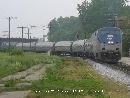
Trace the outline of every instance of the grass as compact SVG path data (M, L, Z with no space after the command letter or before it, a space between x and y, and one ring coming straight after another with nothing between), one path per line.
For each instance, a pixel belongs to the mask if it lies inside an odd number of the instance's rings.
M0 93L2 91L22 90L32 90L32 92L28 94L27 98L129 98L127 95L127 90L125 86L121 84L114 82L111 80L105 77L100 76L97 72L93 71L92 67L85 62L84 60L77 58L66 57L62 57L52 56L50 57L45 54L31 53L24 53L23 55L19 56L18 55L12 56L7 55L9 54L4 53L0 53L0 78L13 74L17 72L25 70L37 64L54 64L55 66L46 70L46 74L44 78L41 80L37 81L33 81L33 85L30 87L15 88L14 86L16 82L17 81L11 80L5 82L6 87L10 88L0 89ZM73 90L85 90L82 92L73 92ZM53 88L55 92L46 93L46 91L48 91L52 90ZM36 91L41 91L37 94ZM64 92L68 90L68 93ZM101 92L103 89L103 93Z
M14 80L9 80L5 82L5 87L11 87L15 86L16 81Z
M71 58L62 58L55 62L56 66L52 68L49 68L47 71L46 77L42 80L40 81L34 82L32 89L35 93L36 89L37 91L41 91L41 93L36 93L37 97L38 98L127 98L127 90L124 85L122 87L121 85L106 78L101 77L100 75L93 71L93 70L90 65L86 64L86 62L81 59ZM77 92L73 93L73 89L78 90L85 90L82 92ZM45 93L45 92L49 90L49 91L54 88L55 92ZM69 91L69 93L64 93L61 91ZM102 93L101 91L103 90L104 92ZM60 92L57 91L60 90ZM27 97L30 98L32 97ZM101 92L98 92L99 91Z
M21 56L17 55L13 56L14 55L10 56L7 54L9 53L0 53L0 79L11 74L25 70L37 64L41 64L41 63L45 64L49 64L53 63L51 59L54 59L44 54L32 53L23 53L25 54Z

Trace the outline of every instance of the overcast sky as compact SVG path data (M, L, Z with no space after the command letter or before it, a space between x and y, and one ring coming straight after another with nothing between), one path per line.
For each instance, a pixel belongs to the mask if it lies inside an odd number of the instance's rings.
M11 37L21 37L21 30L16 28L18 26L29 26L34 25L38 27L32 29L31 31L32 33L32 37L41 37L42 39L43 31L43 26L48 24L50 21L52 19L56 17L56 18L60 16L66 17L67 16L78 16L77 5L77 4L81 4L83 0L0 0L0 37L4 37L1 35L6 35L9 33L5 33L2 31L7 31L8 29L8 21L6 18L10 16L14 17L18 17L18 19L14 20L16 19L11 20ZM45 35L47 32L48 31L44 31ZM27 35L24 35L24 37L27 37ZM24 32L27 33L26 29Z
M11 20L11 37L21 37L21 30L16 28L18 26L29 26L33 25L37 26L37 28L33 28L31 32L33 33L32 36L38 37L42 37L43 33L42 27L45 25L47 25L51 19L52 19L55 17L64 16L62 17L69 16L78 16L77 6L78 2L80 4L85 0L0 0L0 37L4 36L2 35L6 35L9 33L5 33L2 31L8 30L8 21L6 18L10 16L17 17L19 18L15 20L16 19ZM27 37L27 35L24 35L24 37ZM26 33L27 31L25 30L24 32ZM46 30L44 33L47 32Z

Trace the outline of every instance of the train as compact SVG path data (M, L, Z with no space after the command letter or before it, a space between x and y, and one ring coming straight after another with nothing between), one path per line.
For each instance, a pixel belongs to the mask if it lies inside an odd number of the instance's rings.
M41 52L45 52L50 51L52 55L68 55L76 57L80 57L89 58L97 60L100 60L104 62L118 62L119 59L120 61L122 54L122 32L120 28L116 27L103 27L94 32L90 38L88 39L79 40L73 41L68 41L50 42L43 42L31 43L31 46L30 43L23 43L23 50L26 51ZM20 43L19 43L15 46L18 48L22 48L22 44Z
M94 32L90 38L88 39L73 41L74 42L69 41L63 42L59 42L55 43L54 47L53 51L52 49L53 54L60 55L68 53L72 56L84 57L91 58L96 60L100 60L104 62L117 62L121 59L122 55L122 32L120 28L114 27L104 27L102 28L101 28ZM65 51L61 48L65 47L64 49L67 48L66 50ZM70 47L71 48L68 48L66 47ZM57 49L58 48L60 49Z

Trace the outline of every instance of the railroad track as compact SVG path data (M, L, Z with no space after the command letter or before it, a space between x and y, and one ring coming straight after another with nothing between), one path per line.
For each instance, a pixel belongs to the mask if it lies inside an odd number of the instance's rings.
M130 72L129 68L130 66L125 65L125 63L122 67L122 63L112 64L105 63L98 61L96 61L88 59L86 60L88 63L89 64L93 67L93 69L103 76L106 76L110 78L115 80L116 81L120 82L129 86L130 86Z
M114 69L117 69L126 73L130 75L130 65L120 62L116 63L111 64L113 63L109 64L110 63L104 63L100 61L95 61L95 62L105 65Z

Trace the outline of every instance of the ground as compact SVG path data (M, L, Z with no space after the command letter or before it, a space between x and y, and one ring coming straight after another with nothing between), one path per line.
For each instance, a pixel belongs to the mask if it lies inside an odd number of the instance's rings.
M129 98L127 95L127 89L125 85L115 82L114 81L107 78L105 78L101 76L96 72L95 72L89 64L80 58L62 57L50 56L52 57L45 55L47 54L26 53L22 57L16 56L9 56L6 54L1 53L2 57L0 64L0 86L1 86L0 91L2 92L6 92L0 94L0 98L7 98L4 96L13 96L13 98L21 98L26 96L26 98ZM4 69L4 66L9 66L5 68L7 69ZM55 92L51 91L52 89L56 91ZM9 72L10 69L14 71ZM2 71L1 70L5 70L7 72ZM20 67L23 65L25 67ZM75 91L73 93L73 90L77 90ZM20 97L16 96L18 95L22 97ZM7 61L6 63L3 61Z

